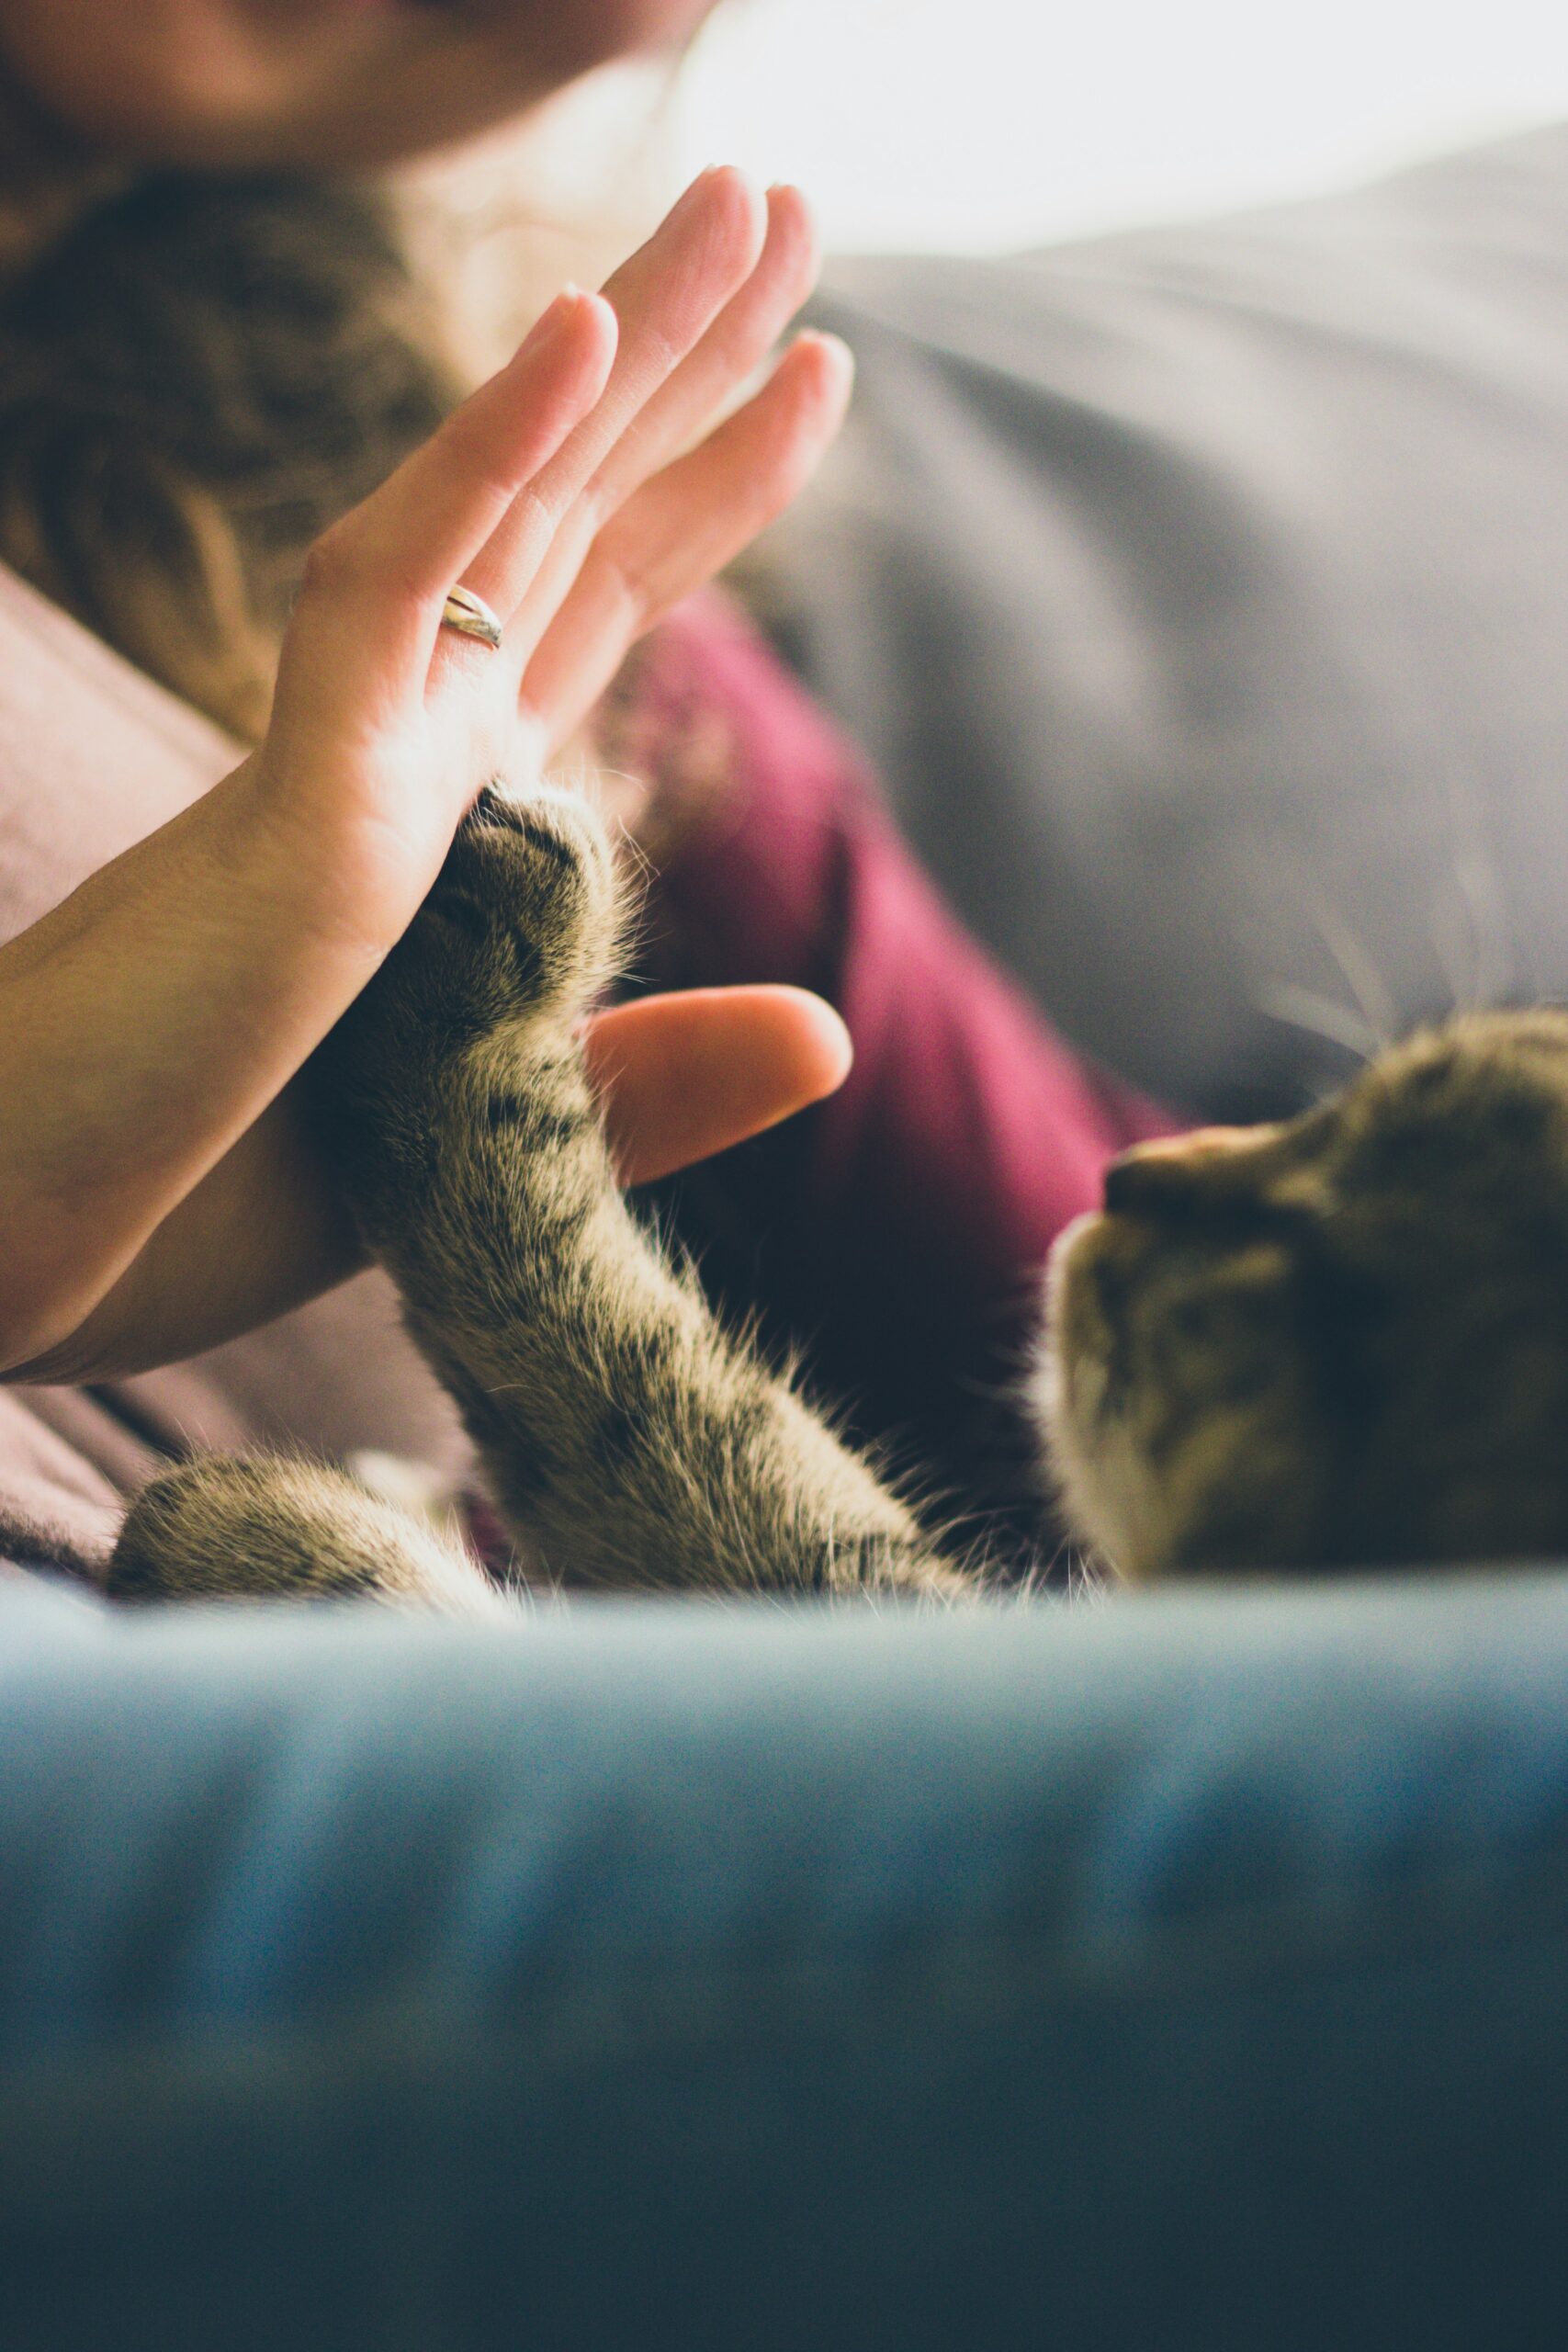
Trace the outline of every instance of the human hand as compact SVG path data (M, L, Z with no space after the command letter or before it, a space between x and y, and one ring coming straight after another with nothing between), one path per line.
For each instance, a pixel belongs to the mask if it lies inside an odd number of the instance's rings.
M798 488L838 423L849 379L839 346L805 337L763 390L689 455L681 445L746 375L809 282L815 260L806 209L791 190L761 203L733 173L707 175L600 297L565 296L514 360L334 533L314 562L286 647L274 727L251 761L0 953L0 1358L15 1376L76 1377L185 1354L294 1303L349 1269L354 1249L281 1092L418 907L466 805L498 768L521 781L571 729L638 630L728 557ZM746 991L739 1003L675 1000L602 1016L616 1074L609 1112L629 1172L647 1174L730 1141L839 1082L846 1052L827 1009L779 993ZM503 612L508 627L500 654L439 629L441 601L460 577Z
M553 304L512 362L313 550L282 657L272 726L250 769L256 808L288 837L297 894L315 898L310 919L378 958L400 934L432 883L460 816L493 775L524 787L580 723L635 639L671 604L709 577L798 491L838 427L850 385L848 356L830 338L802 336L764 387L694 448L691 439L750 375L813 282L818 258L809 214L796 190L774 189L764 206L735 172L718 171L697 180L658 232L594 298L569 290ZM443 599L460 580L501 616L505 641L495 650L441 628Z

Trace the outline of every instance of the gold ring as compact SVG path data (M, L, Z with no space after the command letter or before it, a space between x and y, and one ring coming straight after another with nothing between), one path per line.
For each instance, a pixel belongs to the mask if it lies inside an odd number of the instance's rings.
M496 615L483 600L465 586L458 585L448 594L445 601L441 625L481 642L492 650L499 650L503 642L502 626Z

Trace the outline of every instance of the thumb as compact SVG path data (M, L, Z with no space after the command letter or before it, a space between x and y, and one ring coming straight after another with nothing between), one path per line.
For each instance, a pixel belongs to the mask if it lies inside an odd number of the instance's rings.
M590 1022L583 1040L591 1075L603 1099L612 1153L624 1183L645 1183L739 1142L832 1092L845 1080L853 1049L841 1019L824 1001L802 989L774 984L660 994L599 1012Z

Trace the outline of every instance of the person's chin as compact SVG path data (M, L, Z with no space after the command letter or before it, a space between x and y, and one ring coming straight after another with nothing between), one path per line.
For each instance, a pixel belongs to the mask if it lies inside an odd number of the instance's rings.
M308 68L298 56L287 57L220 91L194 86L173 93L161 119L128 126L124 146L149 160L208 169L269 168L307 171L375 166L461 143L523 114L584 74L621 55L657 47L675 25L689 28L708 11L704 0L599 0L599 5L568 9L538 0L500 17L493 0L483 11L457 0L445 8L407 0L342 0L336 26L318 23Z
M372 165L458 142L528 108L578 76L619 56L679 45L711 12L706 0L203 0L185 40L175 38L183 16L160 14L132 37L116 0L75 0L60 18L49 14L54 0L30 0L7 33L6 56L21 94L75 143L133 162L186 169L332 169ZM102 8L105 40L96 47L85 40Z

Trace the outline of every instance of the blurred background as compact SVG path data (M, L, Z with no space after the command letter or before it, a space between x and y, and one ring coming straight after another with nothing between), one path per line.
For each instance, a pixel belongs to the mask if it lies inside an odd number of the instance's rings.
M434 268L456 283L487 275L496 334L468 355L476 373L500 363L513 337L570 275L596 284L704 164L734 161L766 180L794 178L812 196L829 251L996 251L1330 191L1435 153L1568 115L1568 11L1537 0L1317 0L1288 9L1252 0L723 0L682 62L626 62L588 76L516 129L479 142L455 172L448 157L406 174Z
M1568 11L1538 0L1318 0L1289 9L1260 0L1098 0L1089 6L1042 0L728 0L702 34L670 101L680 175L720 159L802 183L815 198L832 248L982 249L1043 241L1346 185L1410 159L1568 111Z

